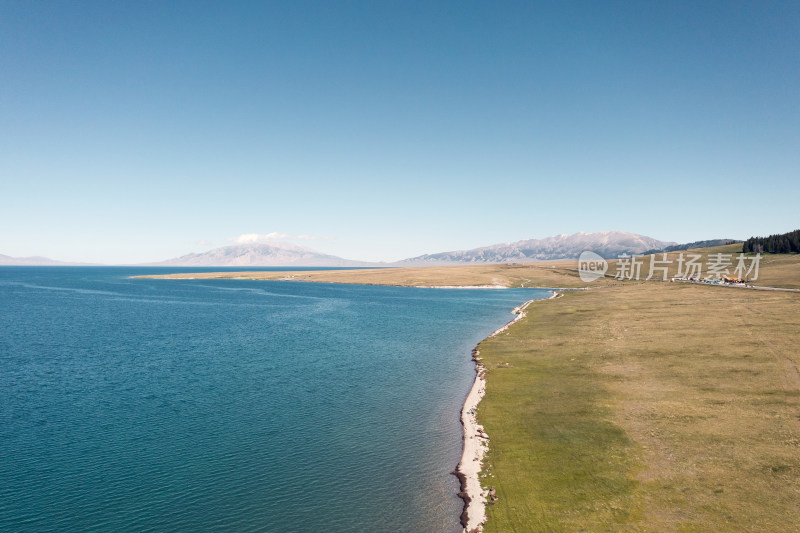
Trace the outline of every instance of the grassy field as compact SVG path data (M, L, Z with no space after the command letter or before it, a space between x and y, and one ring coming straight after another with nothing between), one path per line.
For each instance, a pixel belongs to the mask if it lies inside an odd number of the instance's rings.
M627 283L598 290L574 292L529 307L528 317L514 325L508 333L483 342L479 349L488 369L488 389L478 413L491 439L484 485L496 487L498 501L490 508L486 532L569 531L798 531L800 508L800 295L670 283Z

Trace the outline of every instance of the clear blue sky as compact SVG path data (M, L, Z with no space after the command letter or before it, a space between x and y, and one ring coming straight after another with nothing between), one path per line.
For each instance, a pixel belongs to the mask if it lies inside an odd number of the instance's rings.
M294 242L353 259L393 260L414 255L564 233L618 229L681 242L782 232L800 228L800 2L737 1L601 2L341 2L327 0L316 2L0 2L0 253L16 256L39 254L63 260L131 263L157 260L224 245L244 233L308 235L325 239Z

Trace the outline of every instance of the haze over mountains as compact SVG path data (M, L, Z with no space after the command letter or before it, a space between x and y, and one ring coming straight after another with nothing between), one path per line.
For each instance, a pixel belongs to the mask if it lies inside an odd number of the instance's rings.
M610 231L556 236L493 245L471 249L427 254L391 263L381 263L358 261L322 253L306 247L284 242L253 243L232 245L148 264L150 266L241 267L277 266L340 267L415 266L429 266L523 262L565 259L576 259L584 250L591 250L605 258L614 258L624 254L632 255L685 249L692 247L713 246L733 241L722 239L695 242L687 245L657 240L646 236L620 231ZM65 265L77 263L65 263L42 257L16 258L0 255L0 265Z
M9 266L89 266L89 263L85 263L65 262L39 256L25 257L13 257L1 254L0 255L0 265Z

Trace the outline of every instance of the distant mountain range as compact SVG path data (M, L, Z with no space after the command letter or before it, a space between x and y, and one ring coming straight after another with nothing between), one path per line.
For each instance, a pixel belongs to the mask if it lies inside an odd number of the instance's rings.
M0 254L0 265L7 266L80 266L78 265L88 266L88 263L79 263L59 261L44 257L37 256L27 257L11 257L6 255Z
M503 263L566 259L576 259L584 250L590 250L606 258L615 258L624 253L630 255L640 254L648 250L659 249L674 245L678 243L661 241L646 236L617 231L589 233L582 232L571 235L559 235L541 239L532 239L465 250L428 254L404 260L397 263L404 265L431 265Z
M482 264L524 262L566 259L576 259L584 250L590 250L606 258L615 258L623 254L639 255L665 251L673 251L714 246L736 242L729 239L718 239L682 244L662 241L641 235L618 231L583 233L554 236L542 239L531 239L470 249L422 255L392 263L378 263L353 260L322 253L306 247L283 242L258 243L231 245L200 253L194 253L148 265L148 266L253 267L263 266L332 267L427 266L466 264ZM0 265L77 265L41 257L15 258L0 254Z
M232 245L215 249L202 253L194 253L152 264L152 266L253 266L284 266L339 267L378 266L378 263L370 263L345 259L335 256L321 253L306 247L281 242Z

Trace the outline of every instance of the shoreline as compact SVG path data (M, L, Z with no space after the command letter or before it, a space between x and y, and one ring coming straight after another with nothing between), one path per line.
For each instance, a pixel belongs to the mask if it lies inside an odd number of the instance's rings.
M421 288L444 289L507 289L512 288L504 285L495 284L491 285L440 285L418 286L412 288Z
M475 363L476 376L462 407L461 414L461 421L463 429L463 444L462 455L456 470L452 473L459 479L460 489L458 496L465 502L460 518L464 533L480 533L487 519L486 514L487 495L494 498L493 489L484 491L481 485L479 476L483 468L483 458L488 448L489 437L477 420L477 408L486 391L486 369L481 360L477 345L472 351L472 359ZM496 336L504 332L513 324L526 316L525 310L531 303L541 300L536 299L525 302L511 311L516 315L513 319L487 336L485 340ZM561 293L554 289L551 296L542 300L557 298Z

